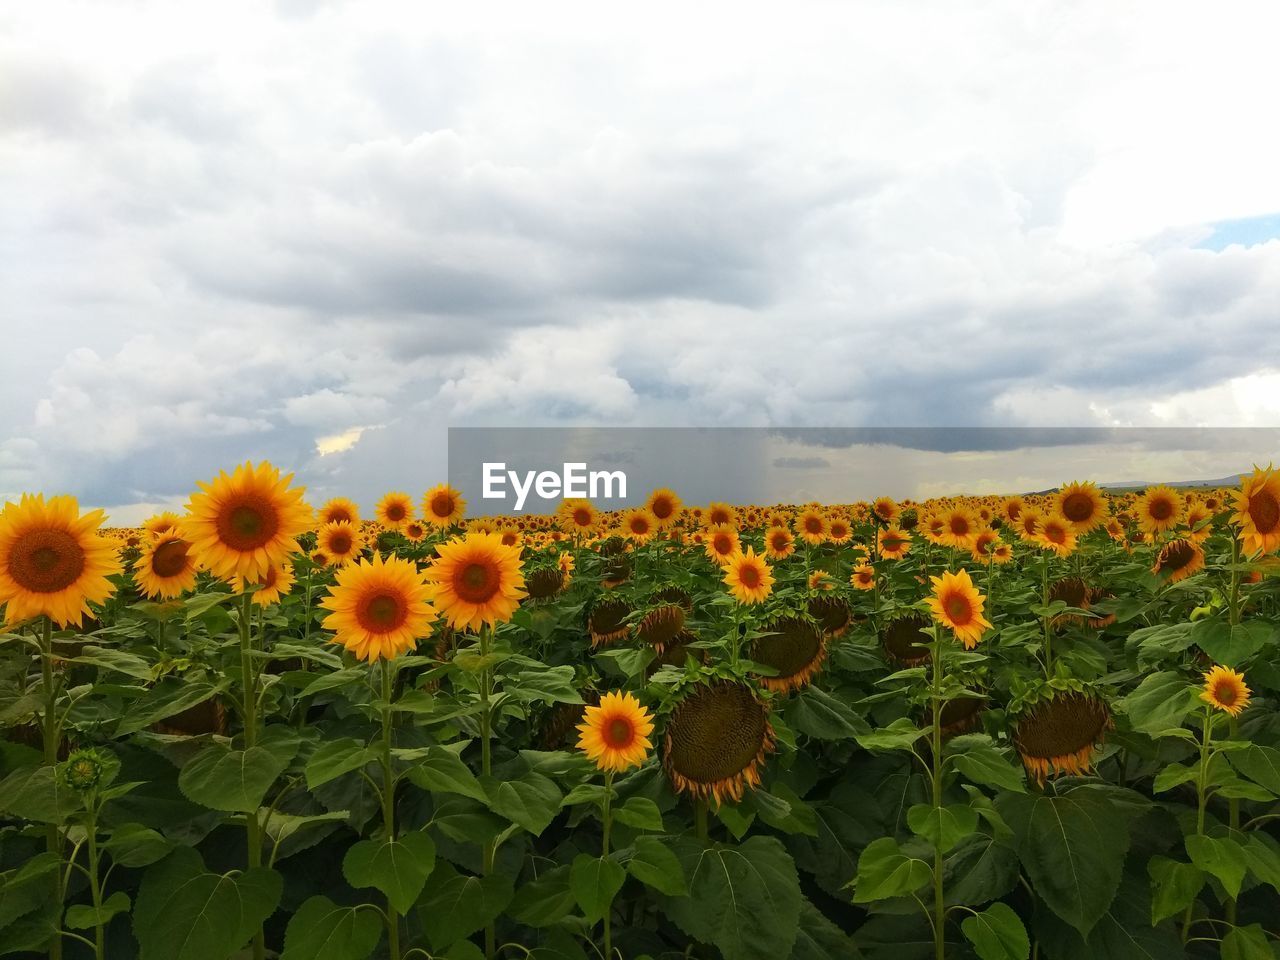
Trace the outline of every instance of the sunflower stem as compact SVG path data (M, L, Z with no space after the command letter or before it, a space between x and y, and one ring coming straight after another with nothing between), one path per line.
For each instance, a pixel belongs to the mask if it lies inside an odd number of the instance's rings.
M942 807L942 746L941 725L943 664L941 630L939 625L934 623L934 648L932 656L931 703L932 707L931 754L931 772L932 800L935 810L940 811ZM943 960L945 953L945 907L943 883L943 857L940 847L935 843L933 876L934 910L933 928L935 945L935 960Z
M40 661L41 661L44 701L42 738L45 764L51 768L57 766L60 735L56 707L57 694L53 669L52 632L52 620L46 615L43 620ZM65 896L65 885L61 866L62 856L62 841L60 828L51 822L46 829L47 850L58 858L58 865L54 872L56 901L59 905L58 914L57 933L49 947L49 957L53 960L59 960L62 956L62 935L61 931L62 907Z
M1044 635L1044 657L1046 678L1051 680L1053 675L1052 658L1052 618L1046 613L1042 618ZM1045 552L1042 558L1042 605L1047 607L1049 603L1049 568L1050 560L1048 552Z
M491 722L490 707L491 677L487 661L489 651L490 627L486 624L482 624L479 636L479 642L482 665L479 678L481 711L480 715L482 775L487 778L491 775L491 749L490 744ZM486 876L492 873L496 856L496 844L494 840L490 840L485 843L483 850L483 872ZM491 920L485 927L484 935L486 959L492 960L496 947L496 926Z
M1231 574L1229 600L1229 623L1233 627L1240 623L1239 589L1240 585L1239 566L1241 558L1241 547L1238 533L1233 526L1231 530L1232 537ZM1232 796L1229 800L1229 825L1232 832L1238 831L1240 823L1239 799ZM1229 898L1226 903L1226 918L1233 926L1237 918L1237 903L1235 898ZM1230 734L1234 739L1238 734L1238 722L1234 716L1230 720Z
M1206 705L1203 712L1202 734L1200 744L1200 756L1196 778L1197 806L1197 819L1196 836L1203 836L1205 832L1208 776L1208 770L1212 755L1211 745L1213 716L1211 706ZM1182 941L1187 942L1193 914L1194 900L1187 905L1184 915L1182 929Z
M256 746L258 737L257 698L257 666L253 657L252 638L252 593L246 591L241 598L238 621L241 658L242 688L242 714L243 734L246 752ZM247 864L250 869L261 867L262 851L261 826L258 819L257 811L250 811L245 817L247 841ZM265 960L265 942L263 928L259 925L253 936L253 960Z
M384 827L388 841L394 841L396 836L394 791L395 779L392 763L392 724L393 678L392 662L388 659L383 659L381 672L382 714L382 751L383 783L382 798ZM389 897L386 906L386 917L390 960L400 960L399 916Z
M614 771L610 770L605 775L605 791L603 805L602 851L601 857L602 861L608 858L609 854L612 811L612 801ZM605 907L603 918L603 933L605 960L611 960L612 956L611 937L611 923L612 903Z

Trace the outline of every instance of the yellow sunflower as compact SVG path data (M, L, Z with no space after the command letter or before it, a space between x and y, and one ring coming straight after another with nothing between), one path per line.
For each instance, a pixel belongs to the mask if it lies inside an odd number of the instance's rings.
M1230 520L1240 528L1246 552L1272 553L1280 547L1280 475L1269 465L1267 469L1255 468L1253 474L1243 479L1240 490L1232 492L1234 511Z
M963 569L956 573L946 571L939 577L930 577L934 591L926 601L936 622L951 630L967 649L975 648L983 633L993 625L983 617L985 599L975 587L967 571Z
M946 545L962 549L969 549L979 529L978 522L972 513L966 508L962 506L956 506L944 513L941 518L944 525L942 536L942 542Z
M388 529L398 530L413 519L413 503L408 494L398 491L393 491L384 495L375 508L375 515L378 522Z
M408 540L413 543L418 543L425 539L427 532L426 527L421 523L417 521L411 521L401 530L401 534Z
M1094 483L1077 481L1062 486L1055 499L1056 511L1066 518L1074 527L1078 534L1086 533L1105 522L1108 511L1106 498Z
M723 524L738 527L738 515L736 510L733 506L723 503L716 502L709 504L706 508L703 516L705 525L709 527Z
M740 604L754 604L762 602L770 595L774 581L769 565L762 556L757 556L753 547L749 547L745 553L739 552L731 555L724 565L725 574L723 581Z
M1217 709L1236 717L1248 706L1251 692L1249 687L1245 684L1244 675L1230 668L1216 665L1211 670L1203 674L1204 688L1200 695L1200 699Z
M1183 580L1204 567L1205 563L1205 556L1202 546L1190 539L1176 539L1168 542L1161 549L1152 572L1166 578L1171 583Z
M657 522L647 508L634 508L625 512L622 521L622 529L625 536L637 543L645 543L654 535L658 528Z
M181 519L177 514L166 511L151 517L143 522L143 529L154 538L174 531Z
M509 620L525 593L519 549L502 545L500 537L495 534L468 533L465 537L454 539L437 547L438 557L425 574L432 588L429 596L449 624L456 629L479 629L482 624L494 625Z
M1144 532L1154 535L1171 530L1181 521L1184 509L1183 497L1173 489L1167 486L1150 487L1135 504L1139 525Z
M376 552L371 562L363 559L338 571L335 584L319 605L331 611L324 621L324 627L334 632L333 643L341 644L361 660L370 661L398 656L414 648L418 640L430 636L436 614L428 600L430 588L412 561L396 557L384 558Z
M887 559L901 559L910 551L912 539L910 534L896 526L891 526L878 532L877 539L880 556Z
M772 526L765 532L765 555L772 560L781 560L793 554L795 550L794 537L789 529L784 526Z
M646 508L659 529L665 529L673 525L679 517L681 509L681 500L672 490L665 488L658 488L651 493L646 503Z
M571 498L563 501L557 509L557 522L562 530L570 534L590 535L596 532L602 521L599 513L589 500L578 498Z
M1013 556L1011 546L1007 543L1000 541L993 545L991 552L991 561L997 564L1004 564L1010 562Z
M18 504L6 502L0 516L0 603L7 603L6 622L12 624L44 614L61 627L80 624L91 603L104 603L116 590L107 578L122 571L115 545L97 533L104 513L97 509L81 516L75 497L55 496L46 501L42 495L23 494Z
M325 555L329 566L344 566L359 557L364 547L364 539L360 530L347 521L334 521L324 525L317 533L317 549Z
M820 544L826 539L828 526L827 518L820 510L810 507L801 512L795 520L795 529L797 533L807 544L816 546Z
M276 467L264 461L255 467L247 462L237 467L231 476L222 471L210 484L200 483L201 491L191 496L181 530L199 564L220 579L229 580L237 575L255 582L261 580L269 569L281 566L290 555L300 550L296 538L311 528L312 510L302 499L304 487L291 487L292 473L282 476Z
M850 523L842 517L834 517L830 519L828 527L828 538L833 544L842 545L847 543L851 540L853 533Z
M143 595L149 598L172 599L195 587L198 568L189 551L190 545L175 532L159 534L150 544L143 546L141 554L133 566L134 581Z
M886 497L880 497L875 500L871 507L872 512L881 520L886 523L891 523L896 520L900 512L899 506L892 498Z
M648 738L654 729L651 715L631 693L611 692L601 697L599 706L586 706L583 715L583 722L576 727L580 732L578 746L601 770L619 773L643 764L652 745Z
M876 576L874 568L868 564L863 564L854 568L851 574L850 582L856 589L869 591L874 588L876 580Z
M971 545L971 552L974 560L983 563L989 563L992 559L992 551L999 540L998 534L990 529L983 529L976 535Z
M807 582L809 591L829 591L835 589L835 584L829 572L822 569L815 569L810 573Z
M264 578L257 582L258 589L252 594L251 603L264 607L279 602L280 598L289 593L295 581L292 565L287 563L277 567L269 567ZM242 594L245 590L246 581L239 577L233 577L231 583L235 593Z
M1016 495L1007 497L1003 500L1000 509L1003 516L1011 523L1015 523L1019 520L1021 512L1023 508L1023 501L1022 497Z
M330 523L344 521L358 528L360 524L359 510L356 504L347 498L336 497L327 501L318 511L317 524L321 526Z
M457 490L447 483L442 483L428 490L424 496L422 513L426 523L438 528L447 528L460 523L465 513L466 501Z
M708 529L705 533L704 546L705 552L708 558L722 565L726 564L731 556L740 551L740 541L738 531L734 528L727 525L719 525Z
M1056 512L1038 518L1035 542L1043 548L1051 551L1062 558L1073 552L1077 545L1076 531L1069 520Z

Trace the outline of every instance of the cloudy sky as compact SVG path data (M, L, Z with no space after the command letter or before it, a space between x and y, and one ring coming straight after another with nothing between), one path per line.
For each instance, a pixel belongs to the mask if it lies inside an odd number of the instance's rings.
M947 426L960 425L1280 425L1280 130L1274 122L1274 60L1280 8L1272 3L854 0L789 5L355 2L351 0L225 0L218 4L44 0L0 9L0 494L70 492L126 521L183 500L196 481L252 456L296 470L317 499L344 492L369 505L386 489L421 490L444 477L447 425Z

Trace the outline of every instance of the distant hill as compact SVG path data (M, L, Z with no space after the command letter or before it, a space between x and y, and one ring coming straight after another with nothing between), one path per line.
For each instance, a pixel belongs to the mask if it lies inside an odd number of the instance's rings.
M1248 474L1237 474L1218 479L1202 480L1161 481L1157 483L1128 481L1124 482L1099 484L1102 488L1111 489L1143 489L1150 486L1161 485L1177 488L1190 487L1201 487L1214 488L1239 486L1243 477Z

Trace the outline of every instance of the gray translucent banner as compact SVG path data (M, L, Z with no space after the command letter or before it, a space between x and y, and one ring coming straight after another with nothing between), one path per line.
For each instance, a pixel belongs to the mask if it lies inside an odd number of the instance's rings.
M686 503L848 503L886 495L900 500L964 494L1029 493L1051 489L1068 480L1091 480L1107 487L1141 487L1149 484L1235 486L1241 473L1280 459L1280 428L613 428L449 428L448 479L467 499L469 516L550 512L567 496L585 495L604 510L642 504L653 488L673 488Z

